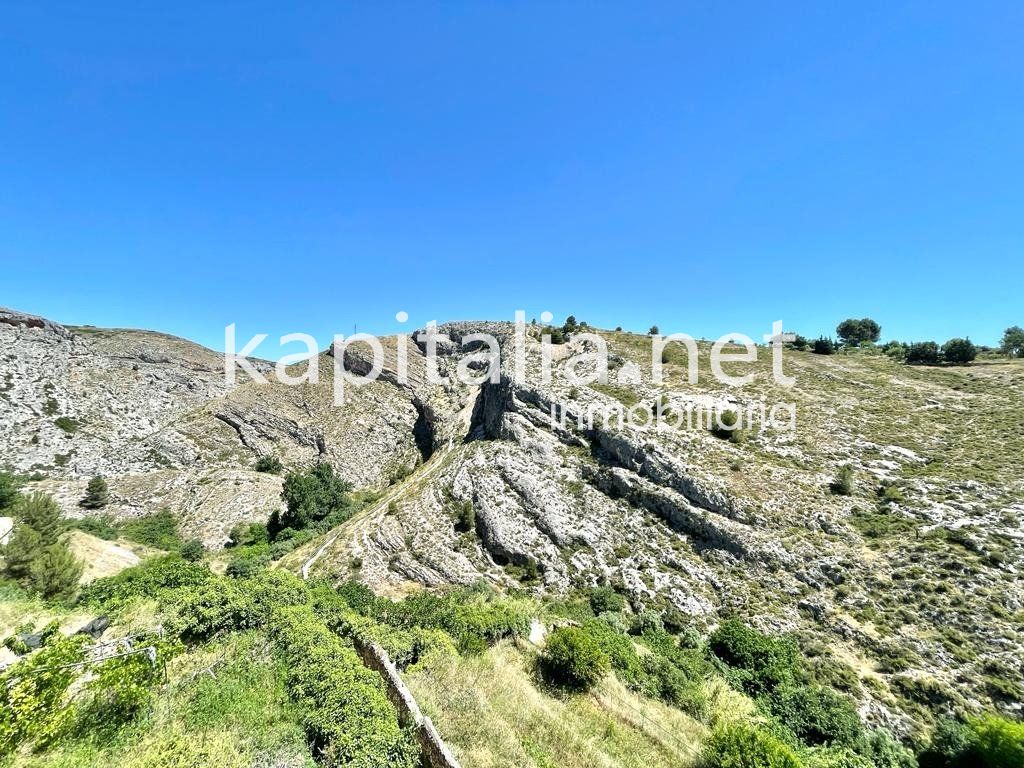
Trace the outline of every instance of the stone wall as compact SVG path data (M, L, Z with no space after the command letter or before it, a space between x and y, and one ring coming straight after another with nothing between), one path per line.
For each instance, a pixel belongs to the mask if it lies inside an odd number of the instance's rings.
M385 682L388 697L396 708L403 726L413 726L424 763L431 768L462 768L441 737L429 717L423 715L413 695L404 682L385 650L376 644L364 644L355 640L355 647L365 665L379 673Z

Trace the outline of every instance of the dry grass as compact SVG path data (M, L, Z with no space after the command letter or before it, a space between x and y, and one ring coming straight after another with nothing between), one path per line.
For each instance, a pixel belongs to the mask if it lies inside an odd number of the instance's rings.
M424 662L408 675L408 682L426 714L431 717L465 768L551 768L675 768L693 764L705 728L679 711L629 692L611 676L592 694L562 697L543 691L536 683L527 653L510 643L502 643L477 658L437 655Z

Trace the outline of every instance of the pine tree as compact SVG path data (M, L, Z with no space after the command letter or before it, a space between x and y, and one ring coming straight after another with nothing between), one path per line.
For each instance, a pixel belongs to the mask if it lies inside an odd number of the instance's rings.
M31 564L40 553L43 547L40 536L33 528L24 524L17 524L3 552L5 560L5 571L8 576L25 585L30 577Z
M22 525L32 528L39 536L44 547L56 542L63 529L60 509L52 497L46 494L37 492L19 498L13 509L14 516Z
M3 510L13 505L19 495L18 491L19 483L15 476L6 472L0 472L0 510Z
M85 495L80 502L80 506L89 509L99 509L105 507L109 502L109 490L106 481L100 476L96 476L91 479L87 486Z
M45 547L34 560L30 567L30 578L32 587L48 600L65 601L73 595L83 571L83 563L75 557L66 544L59 542Z

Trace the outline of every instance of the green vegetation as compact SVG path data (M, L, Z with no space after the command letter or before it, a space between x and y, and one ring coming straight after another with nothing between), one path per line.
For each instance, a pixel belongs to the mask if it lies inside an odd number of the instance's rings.
M54 424L63 431L68 434L75 434L80 427L80 423L72 417L62 416L54 419Z
M8 509L18 498L21 485L19 478L7 472L0 471L0 512Z
M867 342L878 342L881 331L879 324L870 318L856 319L851 318L843 321L836 328L837 335L844 345L856 347Z
M820 335L811 345L811 351L816 354L823 355L832 355L836 350L837 346L835 342L828 338Z
M940 350L937 344L931 340L924 342L917 342L909 344L906 350L905 357L905 362L912 365L938 365L940 357Z
M200 539L190 539L183 542L179 548L179 553L182 558L187 561L194 562L201 560L205 551L205 547Z
M729 724L715 730L705 746L701 756L701 764L707 768L800 768L802 764L793 750L777 738L763 730L745 724Z
M1019 326L1012 326L1005 331L1001 341L1001 345L1000 349L1002 353L1011 357L1024 357L1024 329Z
M609 658L587 632L575 627L564 627L554 630L549 636L543 653L540 660L541 667L547 677L554 682L578 690L588 690L598 683L610 668Z
M292 537L298 532L315 523L324 523L326 528L334 527L345 521L355 510L348 495L352 485L336 475L332 466L325 462L320 462L307 472L294 472L287 475L283 483L282 498L287 506L285 512L273 512L267 525L271 541Z
M15 521L15 528L3 550L5 574L28 590L48 600L65 601L73 596L83 570L83 564L75 558L61 538L64 528L59 507L50 496L38 492L27 496L18 494L8 508Z
M844 464L839 469L829 487L833 494L843 496L850 496L854 491L855 473L853 467L849 464Z
M476 520L475 509L471 501L465 500L459 503L457 510L457 516L455 525L455 529L460 532L471 532L475 530Z
M969 363L977 357L977 348L969 339L961 338L955 338L947 341L942 347L942 357L945 362L958 365L964 365Z
M400 728L395 710L388 700L380 676L363 666L354 650L326 627L309 606L299 605L275 611L271 634L279 648L286 667L288 688L303 710L307 733L323 765L359 768L414 768L418 763L418 755L413 740Z
M79 503L83 508L95 510L105 507L109 502L109 490L106 481L100 476L95 476L87 484L85 495Z
M279 474L283 469L283 464L277 457L269 455L259 457L255 463L254 467L257 472Z
M123 522L120 527L123 536L131 540L143 545L167 551L176 551L182 543L178 528L178 521L174 514L168 509L164 509L159 512Z

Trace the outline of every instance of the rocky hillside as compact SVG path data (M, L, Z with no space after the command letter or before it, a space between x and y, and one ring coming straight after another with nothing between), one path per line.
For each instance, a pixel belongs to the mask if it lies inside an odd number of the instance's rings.
M370 386L349 389L344 406L333 405L331 359L321 355L319 383L293 387L272 381L225 386L221 356L183 340L148 332L64 327L42 319L5 310L0 316L0 460L59 497L68 515L82 515L77 503L88 477L100 473L110 480L113 515L130 518L166 507L178 514L186 531L217 547L239 520L263 520L279 504L280 477L252 471L255 458L271 454L293 469L324 459L356 487L381 491L379 498L341 526L286 556L281 564L307 575L355 577L387 594L481 579L539 593L609 582L629 597L633 609L671 609L703 630L734 614L772 631L792 631L819 664L833 668L860 703L863 718L906 733L929 707L1021 709L1024 648L1024 589L1021 578L1024 511L1024 364L982 360L967 368L925 369L905 366L868 351L825 357L790 350L783 362L796 383L790 390L773 383L769 350L734 373L756 372L753 381L735 389L715 381L702 343L696 384L688 383L686 357L669 355L663 384L651 382L649 338L603 331L612 355L609 384L570 385L561 374L588 343L578 337L553 348L553 380L541 385L539 328L529 328L526 382L516 383L506 367L498 382L430 384L421 347L409 343L410 376L399 381L395 339L388 340L384 375ZM674 417L696 409L737 410L785 401L796 406L795 429L749 429L724 437L704 428L577 421L589 408L621 405L649 413L662 398ZM484 365L459 343L471 332L492 332L510 349L512 325L458 322L438 329L452 340L439 348L441 373ZM845 464L853 469L850 494L835 493L829 487ZM368 369L368 359L351 347L345 361L352 370Z

